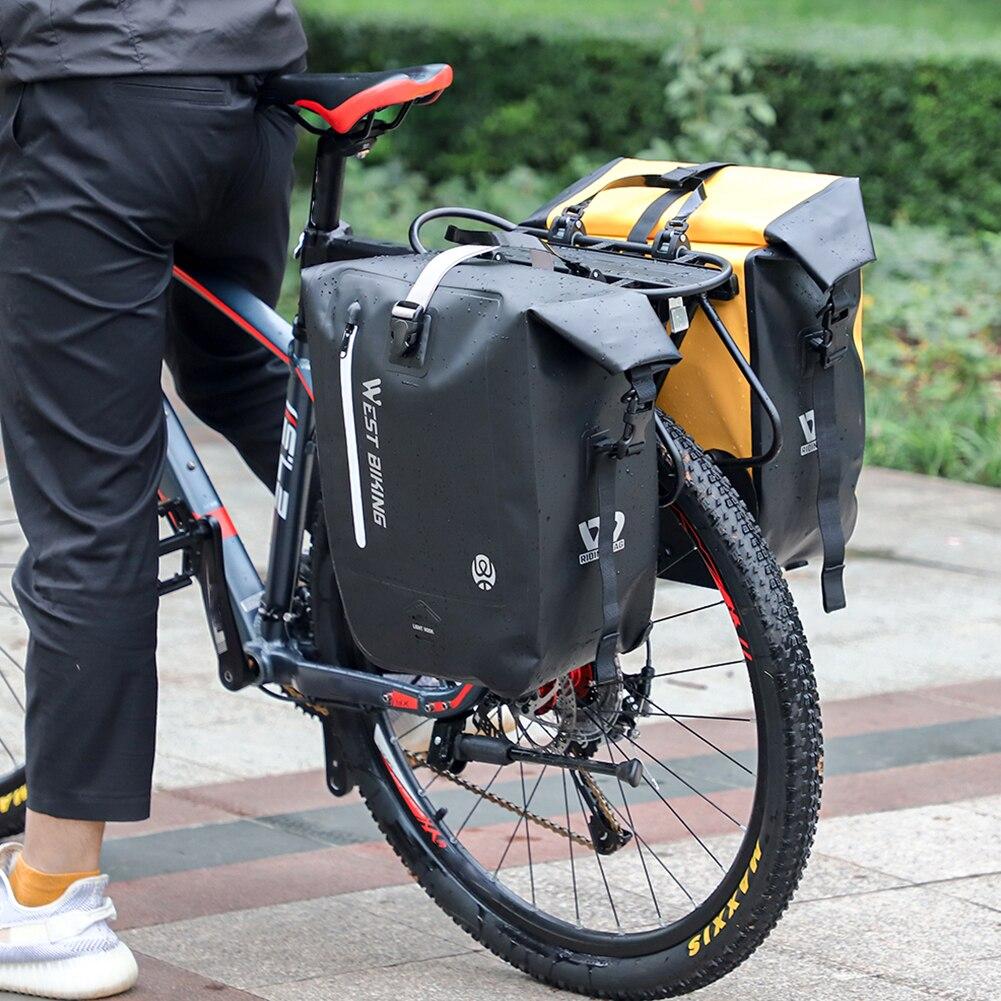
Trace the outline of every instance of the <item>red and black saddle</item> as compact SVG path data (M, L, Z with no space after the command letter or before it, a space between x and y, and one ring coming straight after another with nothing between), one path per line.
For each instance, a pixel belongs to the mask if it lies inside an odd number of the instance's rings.
M289 74L272 78L265 85L261 96L268 101L312 112L326 121L336 133L347 134L368 115L393 106L415 102L424 104L434 102L453 81L452 68L446 64L430 64L378 72L343 74Z

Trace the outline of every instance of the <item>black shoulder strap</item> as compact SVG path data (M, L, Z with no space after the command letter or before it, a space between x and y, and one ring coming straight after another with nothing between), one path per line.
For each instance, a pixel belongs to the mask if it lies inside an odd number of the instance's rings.
M621 617L618 590L618 575L614 551L614 536L617 505L616 494L618 463L613 455L607 453L597 457L595 468L599 520L598 537L598 558L601 581L602 629L595 659L595 682L599 684L614 681L616 676L615 656L618 650Z
M812 379L812 395L817 451L818 483L816 504L818 523L823 549L823 566L821 576L822 595L825 612L840 610L847 605L843 579L846 543L841 518L839 494L843 472L843 451L838 430L836 364L848 352L848 343L838 343L838 336L851 337L851 331L841 331L851 315L850 301L843 283L835 285L825 306L819 327L807 332L808 343L817 352Z
M680 195L686 192L692 192L679 211L668 223L669 227L683 228L689 218L705 200L704 182L719 170L731 164L721 162L710 162L687 168L678 168L662 175L661 179L668 191L653 201L641 215L628 235L629 242L647 243L653 229L670 205L677 201Z
M566 217L579 218L594 199L605 191L623 187L650 187L667 189L667 193L653 203L661 207L650 223L642 237L635 238L644 243L650 231L670 204L685 192L694 192L701 188L704 181L718 170L731 164L723 162L709 162L688 167L679 167L661 174L639 174L622 177L610 181L584 200L567 206L555 220L552 227L555 232L561 232L560 222ZM633 240L633 235L641 228L639 221L628 239ZM701 203L701 199L690 208L688 215ZM654 211L652 205L644 213L644 217Z
M600 576L603 624L595 658L595 683L601 685L615 680L617 671L615 658L618 651L621 613L619 599L618 576L614 551L614 539L617 505L617 483L620 460L641 450L645 445L646 430L652 416L658 388L654 366L642 366L627 373L632 387L623 399L626 404L623 434L617 442L610 439L605 432L596 432L589 441L591 467L596 481L599 521L597 546Z

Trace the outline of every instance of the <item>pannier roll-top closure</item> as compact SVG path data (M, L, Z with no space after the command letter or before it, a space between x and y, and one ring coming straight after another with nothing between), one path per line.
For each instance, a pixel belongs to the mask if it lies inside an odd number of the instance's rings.
M780 563L791 570L820 555L825 610L844 607L843 554L857 517L855 491L864 449L864 400L861 268L875 258L858 179L719 163L686 164L621 158L582 178L535 212L524 227L548 231L555 243L608 238L658 261L684 261L686 253L706 251L727 259L736 278L729 297L711 293L711 308L693 311L672 311L670 328L684 357L663 384L657 403L714 455L751 508Z

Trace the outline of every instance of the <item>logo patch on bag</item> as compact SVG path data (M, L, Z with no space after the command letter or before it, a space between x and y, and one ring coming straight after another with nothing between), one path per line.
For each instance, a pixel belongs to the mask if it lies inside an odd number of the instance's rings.
M474 581L481 590L491 590L496 582L496 569L490 558L485 555L480 554L475 557L471 566L471 572Z
M386 499L382 459L380 449L378 408L382 407L382 379L376 378L362 383L362 406L364 421L364 432L368 450L366 455L369 477L369 495L373 522L384 530L387 526L386 509Z
M578 524L578 529L582 540L585 546L585 551L579 555L579 562L582 566L599 559L599 553L600 515ZM617 553L625 547L625 541L622 537L625 520L624 512L616 510L612 550Z
M811 454L817 450L815 418L815 413L812 409L799 416L799 421L804 435L805 441L800 450L801 456Z

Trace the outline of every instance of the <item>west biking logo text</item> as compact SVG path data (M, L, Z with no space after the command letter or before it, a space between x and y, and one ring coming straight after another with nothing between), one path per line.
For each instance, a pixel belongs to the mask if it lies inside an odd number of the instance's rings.
M585 552L579 554L579 562L582 566L599 559L599 553L600 517L597 516L577 525L582 540L585 546ZM625 547L625 541L622 537L626 517L622 511L616 511L612 550L617 553Z
M369 493L373 520L376 525L383 528L387 528L386 502L380 446L378 415L378 408L382 406L381 395L382 379L374 379L363 383L363 409L365 439L368 443L367 462L370 489Z

